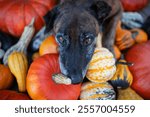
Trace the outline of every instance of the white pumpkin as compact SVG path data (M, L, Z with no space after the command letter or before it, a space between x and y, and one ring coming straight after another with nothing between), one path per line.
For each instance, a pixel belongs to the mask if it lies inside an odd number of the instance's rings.
M97 82L100 83L105 82L111 79L114 75L116 71L115 60L114 56L113 55L108 49L104 48L96 48L92 58L89 64L88 70L87 71L86 76L89 80L93 82Z

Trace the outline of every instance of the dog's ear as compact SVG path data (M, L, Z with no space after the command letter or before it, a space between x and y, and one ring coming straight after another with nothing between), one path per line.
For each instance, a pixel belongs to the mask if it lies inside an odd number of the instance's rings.
M92 10L95 12L96 16L96 17L101 25L103 22L107 17L111 11L112 10L111 6L110 6L104 1L99 0L95 2L94 2L91 7L91 11Z
M53 27L55 19L56 19L59 13L59 7L57 6L55 7L44 16L44 20L45 20L46 27L44 32L45 34L51 31Z

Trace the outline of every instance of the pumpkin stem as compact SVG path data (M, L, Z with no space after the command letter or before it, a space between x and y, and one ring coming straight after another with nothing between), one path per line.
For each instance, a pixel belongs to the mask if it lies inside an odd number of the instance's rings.
M134 64L135 63L127 62L122 62L118 61L117 64L120 64L129 66L133 66Z

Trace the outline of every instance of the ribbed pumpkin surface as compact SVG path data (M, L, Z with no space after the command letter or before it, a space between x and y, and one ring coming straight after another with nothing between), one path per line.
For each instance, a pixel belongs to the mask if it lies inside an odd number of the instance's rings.
M116 71L115 60L113 55L108 49L104 48L96 48L91 61L90 61L86 76L90 81L97 82L105 82L111 79L115 73Z

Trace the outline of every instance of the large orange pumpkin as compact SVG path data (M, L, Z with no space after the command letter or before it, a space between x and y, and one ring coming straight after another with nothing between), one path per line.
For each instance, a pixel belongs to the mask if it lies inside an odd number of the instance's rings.
M126 60L129 62L135 63L134 64L134 65L129 67L130 70L133 76L133 82L131 86L137 93L145 99L150 99L150 41L145 42L147 43L138 44L134 46L127 52L126 56Z
M33 17L36 19L35 24L36 31L37 30L39 30L44 24L43 16L48 12L48 10L52 9L55 4L56 4L57 0L0 0L0 30L11 34L18 37L21 36L22 33L25 26L30 22Z
M26 86L27 84L27 89L28 93L32 99L34 99L41 100L39 99L48 100L73 100L78 99L80 93L80 89L81 85L79 84L75 85L71 85L57 84L52 80L52 75L56 73L60 73L60 69L58 59L58 54L47 54L41 57L36 59L31 65L28 72Z
M30 100L30 98L27 94L21 93L15 92L17 91L5 90L0 90L0 100Z
M0 89L6 89L10 88L10 87L13 83L14 79L13 75L11 73L10 69L8 67L1 64L0 65Z

